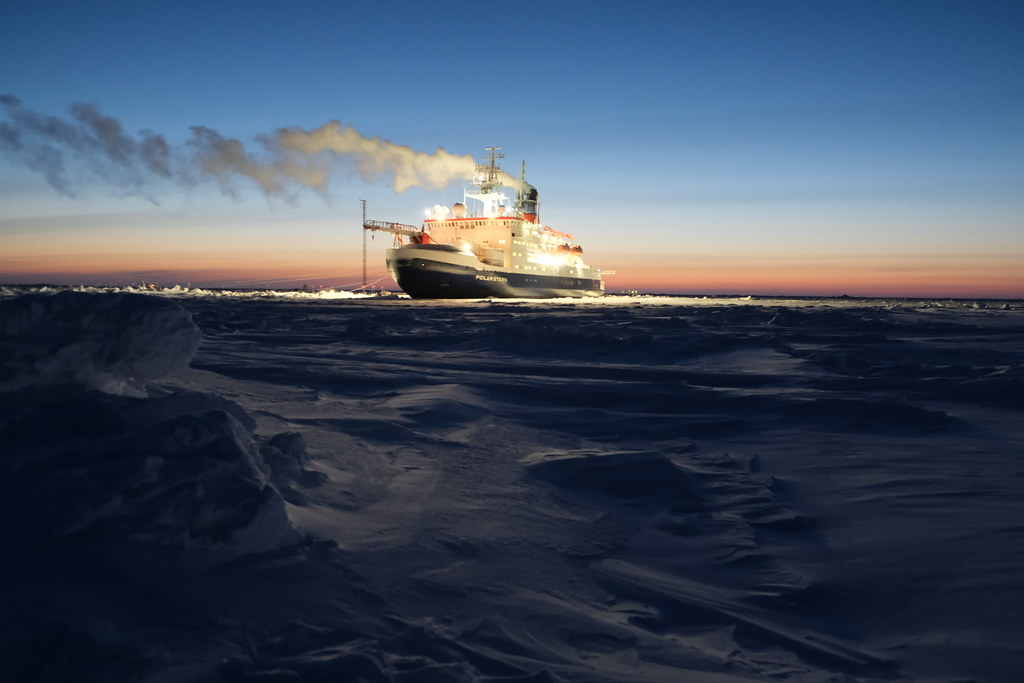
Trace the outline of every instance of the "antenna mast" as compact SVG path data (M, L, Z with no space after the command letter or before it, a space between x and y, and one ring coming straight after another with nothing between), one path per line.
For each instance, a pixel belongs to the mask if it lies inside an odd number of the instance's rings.
M365 292L367 284L367 256L366 231L365 227L366 221L366 202L365 198L360 200L362 207L362 223L364 227L362 231L362 290Z
M488 152L484 157L485 163L476 165L475 174L473 182L480 187L482 191L487 192L499 185L499 174L501 171L497 161L505 157L500 151L501 147L489 147L484 149Z

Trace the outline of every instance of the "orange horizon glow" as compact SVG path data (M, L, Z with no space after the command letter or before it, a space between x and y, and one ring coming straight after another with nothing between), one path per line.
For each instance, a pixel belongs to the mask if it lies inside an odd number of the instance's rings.
M973 260L948 257L875 257L871 256L834 258L809 255L785 258L775 255L724 258L705 255L688 258L673 258L677 265L665 264L669 257L634 255L595 255L590 259L596 263L615 263L614 274L605 277L607 291L633 290L672 293L770 294L812 296L864 296L984 298L1024 298L1024 277L1018 259L1010 257L977 257Z
M823 245L768 243L736 246L691 242L679 253L625 253L612 250L588 250L584 256L590 265L614 272L604 278L608 294L635 291L644 293L899 297L1024 299L1024 273L1018 249L1008 244L1000 255L993 244L985 252L954 254L936 247L934 252L902 252L843 251ZM44 243L33 230L6 237L0 251L0 283L15 284L87 285L147 282L162 285L269 288L358 288L362 283L362 255L358 236L320 233L306 226L296 229L294 241L283 244L279 233L245 230L173 231L111 230L100 233L51 233ZM368 253L367 283L379 287L397 289L384 267L384 252L390 241L374 244ZM203 249L192 246L201 240Z
M773 258L695 256L690 258L636 254L591 254L587 261L615 272L604 277L607 293L637 291L645 293L834 296L1024 299L1024 277L1016 259L992 257L960 260L949 257L915 258ZM209 252L200 254L187 252L99 254L56 254L0 259L0 283L17 284L91 285L142 282L164 285L277 287L356 288L362 284L360 255L348 254L339 259L321 250L299 249L274 252L241 249L231 254ZM380 255L375 253L368 265L367 280L386 289L397 287L386 273Z

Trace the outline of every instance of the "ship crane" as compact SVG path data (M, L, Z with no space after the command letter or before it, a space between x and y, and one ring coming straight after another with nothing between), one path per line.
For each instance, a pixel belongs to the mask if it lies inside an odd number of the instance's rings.
M389 232L396 235L413 236L420 236L423 232L422 228L412 225L390 222L364 219L364 230Z
M402 236L410 237L410 242L417 244L429 243L430 239L427 233L420 227L394 222L371 220L365 218L365 204L364 202L363 235L363 288L366 288L366 231L381 231L390 233L395 236L396 244L403 244Z

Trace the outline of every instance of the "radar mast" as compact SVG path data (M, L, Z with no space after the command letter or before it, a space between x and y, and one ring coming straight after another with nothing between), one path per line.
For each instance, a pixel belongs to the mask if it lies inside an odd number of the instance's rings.
M490 192L493 188L501 185L500 176L503 175L497 161L504 158L500 147L489 147L485 149L487 153L484 157L485 164L476 164L473 183L481 188L481 192Z

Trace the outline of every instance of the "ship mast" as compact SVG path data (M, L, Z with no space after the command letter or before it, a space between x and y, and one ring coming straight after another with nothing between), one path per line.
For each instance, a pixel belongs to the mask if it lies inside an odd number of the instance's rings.
M498 167L498 160L504 158L500 147L487 147L484 163L476 164L475 171L472 181L474 188L464 188L464 200L474 199L482 203L482 210L473 212L470 214L486 217L504 215L504 211L510 206L508 196L498 188L504 187L509 177Z
M367 284L367 249L366 236L367 232L365 226L367 221L366 216L366 202L365 198L360 200L362 207L362 221L364 226L362 238L362 285L361 290L365 291Z
M500 147L489 147L485 149L487 153L484 158L485 164L476 164L473 183L481 188L481 193L488 193L495 187L500 185L499 177L501 171L497 161L504 158Z

